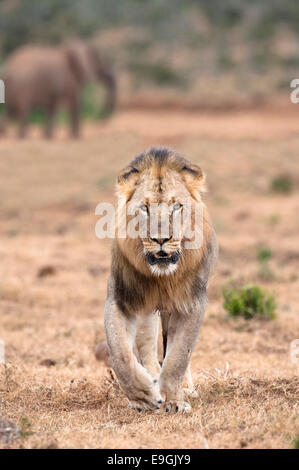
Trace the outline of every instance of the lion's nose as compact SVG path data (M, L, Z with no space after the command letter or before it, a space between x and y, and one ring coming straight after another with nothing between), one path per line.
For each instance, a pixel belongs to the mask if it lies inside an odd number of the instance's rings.
M162 246L163 244L171 239L171 237L167 238L151 238L152 240L156 242Z

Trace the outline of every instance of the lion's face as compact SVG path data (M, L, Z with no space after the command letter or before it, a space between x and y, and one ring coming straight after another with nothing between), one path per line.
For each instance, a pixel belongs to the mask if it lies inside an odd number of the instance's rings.
M143 165L134 165L124 170L124 179L123 184L118 186L122 189L121 194L126 195L127 203L131 217L138 215L138 222L144 229L135 240L135 254L134 265L143 257L143 262L153 275L157 276L173 274L177 270L183 256L184 256L185 242L189 235L185 231L190 229L193 222L192 214L196 203L200 202L199 181L202 187L203 177L199 168L194 166L190 167L185 165L186 161L176 156L169 155L167 160L163 161L164 165L158 162L148 154L142 161ZM182 223L187 212L191 217L191 225ZM198 180L198 187L193 183Z
M181 226L176 232L174 229L174 223L182 214L185 204L192 204L192 199L179 174L172 170L166 171L162 179L155 178L150 169L143 173L130 202L132 208L139 212L140 220L146 225L147 229L145 236L140 236L141 241L145 258L152 273L156 275L165 275L173 273L177 268L181 254L184 237L184 233Z

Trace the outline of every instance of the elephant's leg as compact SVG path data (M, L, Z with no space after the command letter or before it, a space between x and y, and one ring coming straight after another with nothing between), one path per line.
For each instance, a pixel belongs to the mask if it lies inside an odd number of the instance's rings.
M44 134L45 138L50 139L53 137L53 133L55 120L56 108L56 104L52 103L45 111L45 123Z
M200 294L196 303L191 307L188 316L177 313L172 313L170 318L168 328L167 349L159 380L161 393L164 394L166 411L182 412L186 412L190 410L190 405L184 401L184 397L183 390L181 386L188 367L190 362L190 357L196 341L204 314L205 307L207 302L207 297L204 289Z
M157 313L150 313L152 314L139 316L137 320L137 324L136 345L141 363L145 368L151 375L153 377L157 379L159 376L161 368L158 359L158 345L159 323L159 317Z
M160 394L158 381L152 377L138 361L133 352L133 343L135 338L136 326L136 319L125 315L118 307L114 301L108 299L105 306L105 328L111 363L120 385L123 390L129 399L133 407L139 410L144 409L158 409L162 401Z
M80 109L79 96L76 95L76 93L72 93L69 98L69 110L70 114L71 130L71 136L75 138L79 137L80 125Z
M0 136L2 136L6 134L7 127L7 123L8 117L6 112L5 111L0 120Z
M18 121L19 126L18 131L18 137L21 139L25 138L27 134L29 121L29 114L30 116L29 110L23 110L19 112Z

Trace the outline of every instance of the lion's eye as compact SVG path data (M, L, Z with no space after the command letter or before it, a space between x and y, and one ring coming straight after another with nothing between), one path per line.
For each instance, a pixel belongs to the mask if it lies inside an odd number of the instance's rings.
M148 212L148 208L147 205L144 204L140 206L140 209L144 212Z
M183 205L179 203L175 203L173 206L173 210L176 211L180 210L182 206Z

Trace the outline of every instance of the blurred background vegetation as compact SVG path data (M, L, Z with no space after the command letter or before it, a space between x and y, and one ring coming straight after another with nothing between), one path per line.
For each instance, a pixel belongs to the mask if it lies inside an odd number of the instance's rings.
M1 63L16 48L26 43L59 43L70 37L92 38L112 60L117 73L120 86L120 99L123 104L132 102L137 97L156 96L158 101L181 97L185 103L191 104L196 102L207 105L258 102L276 93L288 93L291 79L297 76L299 71L299 1L292 0L121 0L2 0L0 4L0 57Z

